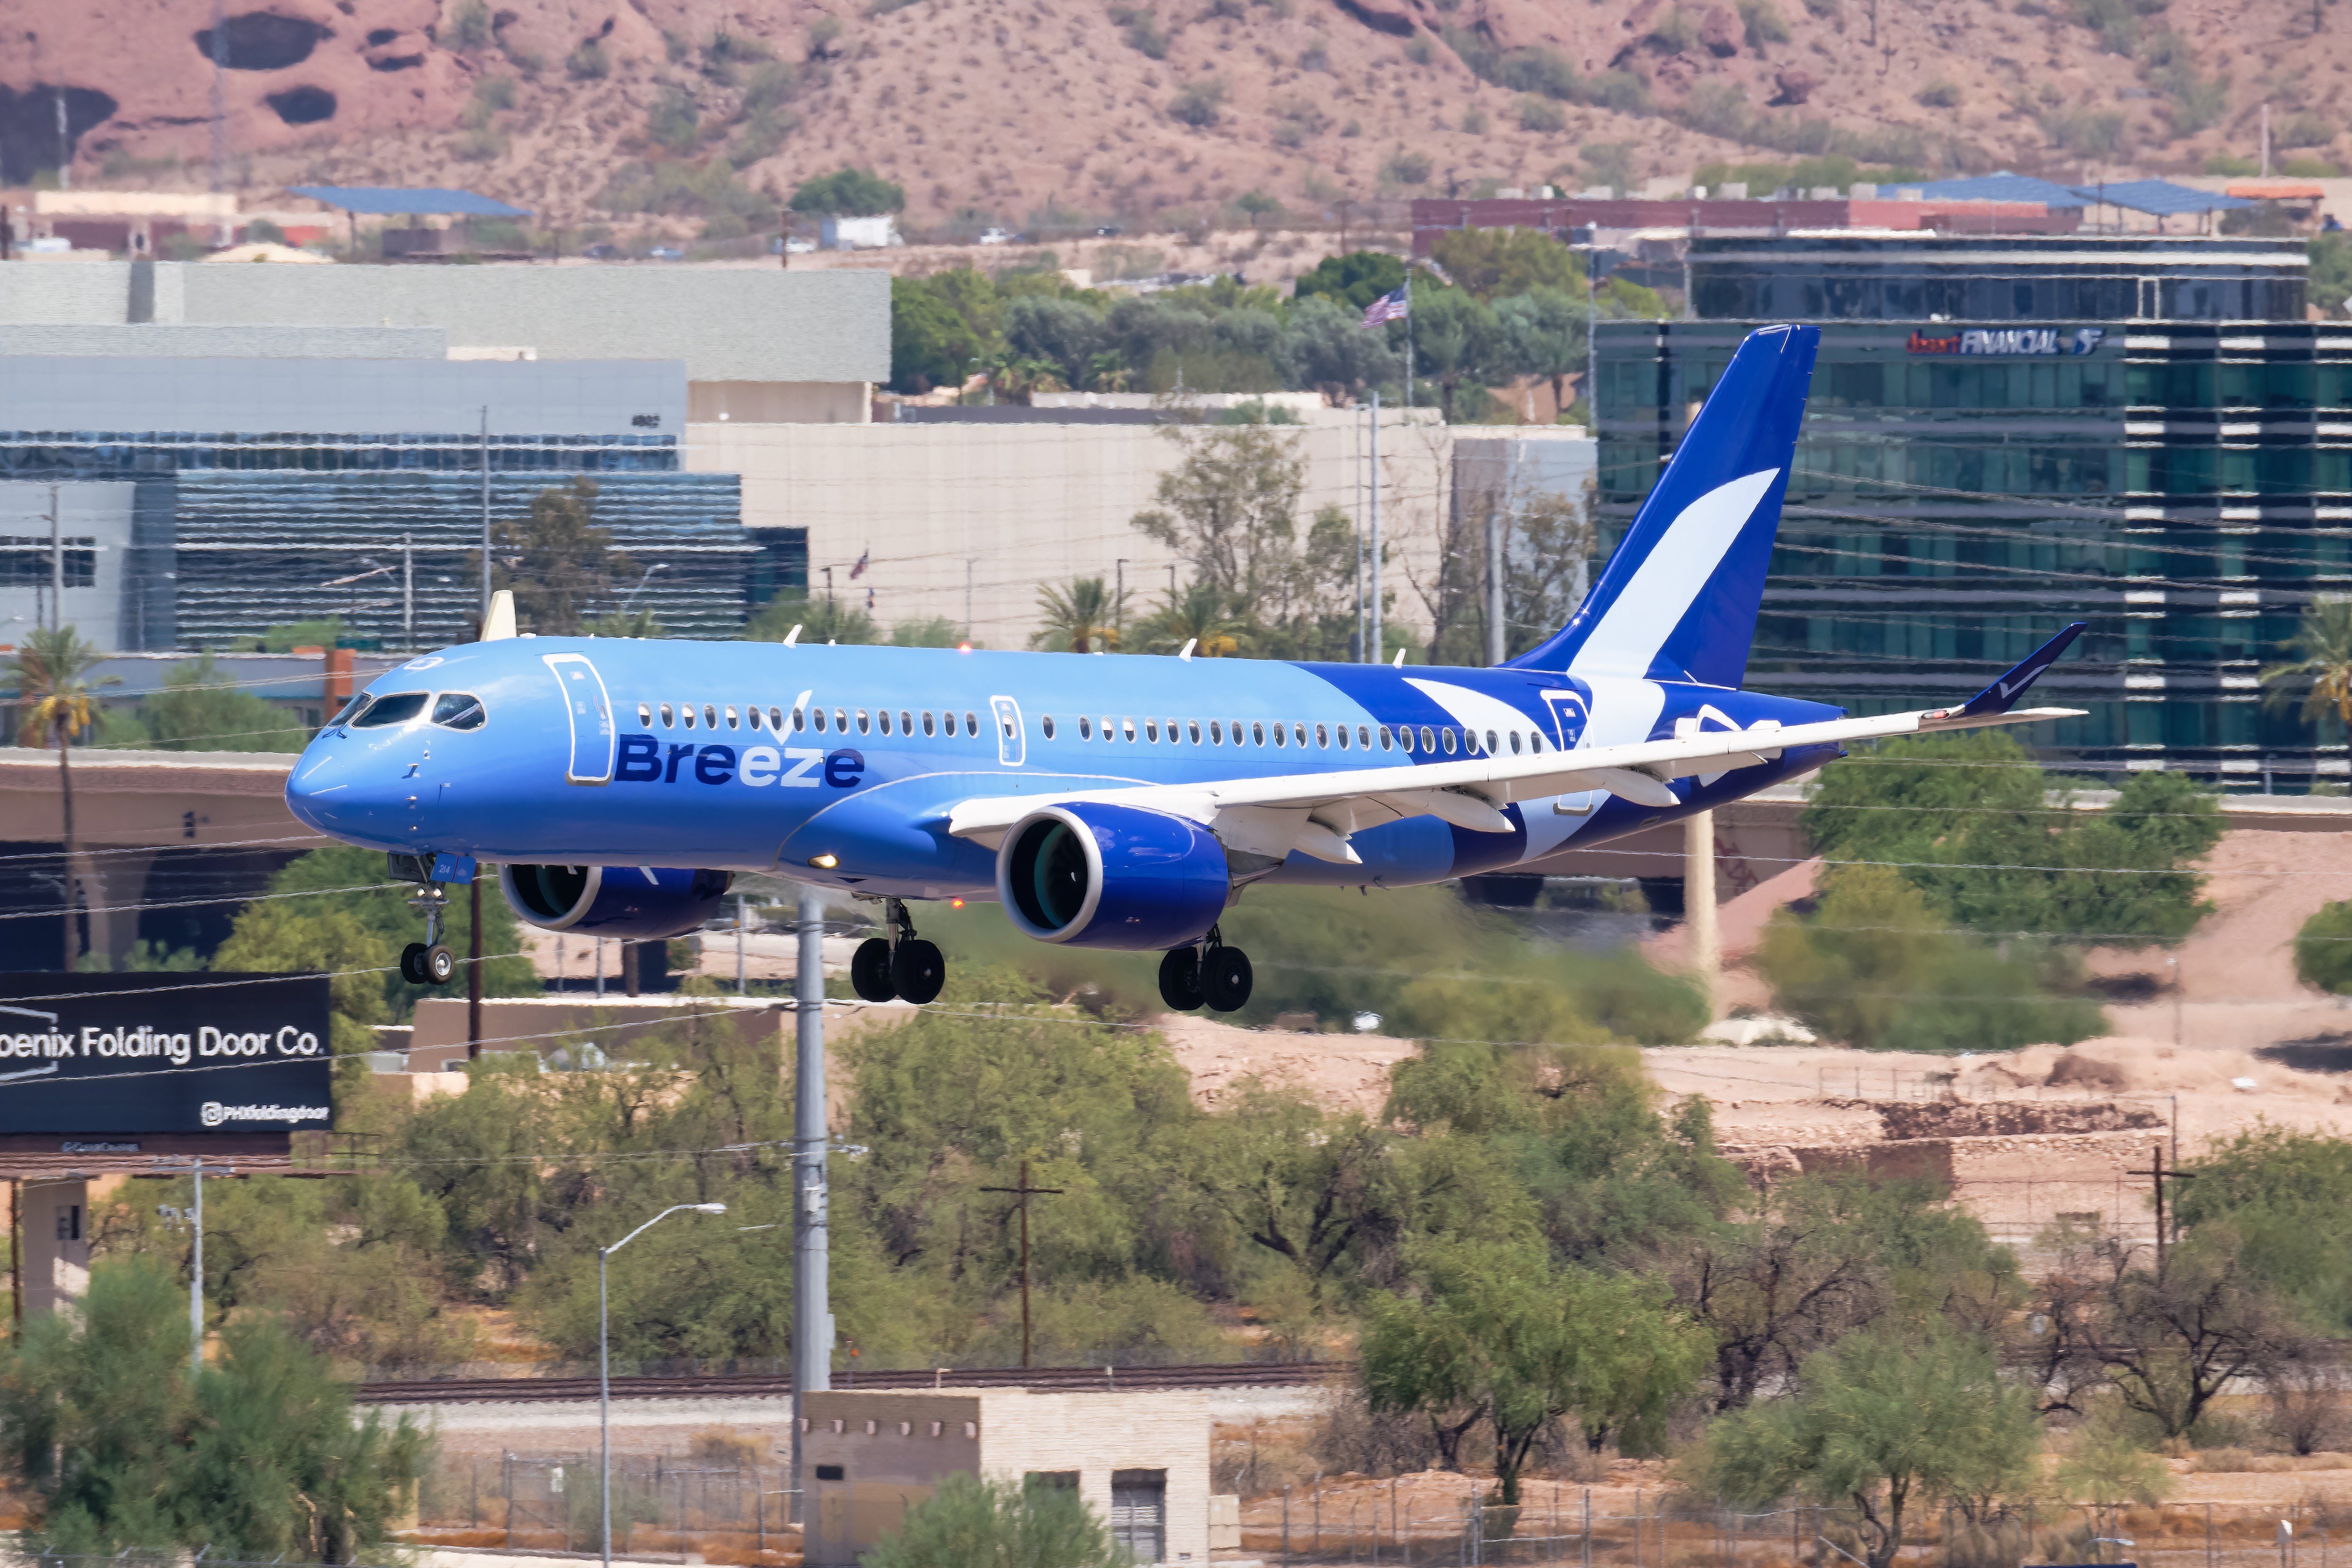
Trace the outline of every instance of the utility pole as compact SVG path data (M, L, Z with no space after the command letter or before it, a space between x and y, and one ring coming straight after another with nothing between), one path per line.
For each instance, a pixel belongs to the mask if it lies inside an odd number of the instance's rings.
M2126 1170L2126 1174L2148 1176L2151 1180L2156 1219L2156 1251L2158 1273L2160 1279L2166 1268L2167 1248L2165 1182L2195 1179L2195 1174L2179 1170L2177 1157L2173 1170L2166 1170L2164 1146L2160 1143L2153 1147L2150 1168L2144 1170Z
M1486 648L1489 667L1500 666L1506 658L1504 553L1501 499L1489 494L1486 510L1486 542L1487 584L1487 622Z
M225 74L228 63L223 0L214 0L209 54L213 69L210 92L210 190L218 194L226 188L226 133Z
M58 485L50 485L48 518L50 528L51 586L50 601L51 619L50 630L55 631L62 627L62 595L65 583L60 529L60 494Z
M59 86L54 89L55 119L58 147L58 168L59 190L71 191L71 142L68 125L68 111L65 87Z
M823 952L825 900L817 887L803 884L799 889L797 913L795 1120L793 1152L795 1259L793 1330L792 1426L793 1506L797 1518L807 1521L803 1506L806 1488L804 1394L829 1389L834 1328L829 1307L829 1246L826 1175L829 1129L826 1117Z
M488 424L488 407L486 404L481 409L480 445L481 567L479 627L481 632L487 632L492 600L490 472Z
M1685 818L1685 924L1690 936L1689 963L1704 988L1710 1018L1714 1016L1717 999L1719 958L1712 810L1701 810Z
M1380 511L1381 482L1378 437L1380 416L1380 395L1376 388L1371 394L1369 446L1370 487L1367 555L1369 587L1366 606L1366 631L1363 651L1364 663L1382 663L1384 647L1381 617L1381 549Z
M480 1054L482 1039L482 932L481 884L485 868L477 861L469 883L469 958L467 968L467 1059L477 1059Z
M203 1364L204 1331L203 1192L203 1170L201 1157L197 1157L193 1166L192 1254L190 1300L190 1321L192 1336L191 1376L200 1375Z
M404 646L405 651L414 654L416 650L415 618L413 544L411 534L403 534L402 582Z
M1022 1302L1022 1365L1024 1370L1032 1365L1032 1340L1029 1200L1033 1195L1058 1195L1066 1190L1034 1187L1029 1180L1030 1162L1024 1159L1019 1165L1019 1186L1011 1188L983 1186L978 1191L1016 1194L1020 1219L1020 1263Z

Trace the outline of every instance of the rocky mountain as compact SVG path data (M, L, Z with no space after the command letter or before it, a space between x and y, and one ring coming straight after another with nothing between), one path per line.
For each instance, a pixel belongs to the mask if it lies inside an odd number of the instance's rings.
M676 229L757 227L800 180L848 164L868 166L906 187L908 224L1117 222L1332 211L1340 201L1555 184L1569 188L1684 173L1711 161L1780 163L1823 153L1937 173L2013 168L2070 178L2202 169L2218 154L2252 158L2266 102L2280 158L2317 173L2346 143L2352 14L2334 0L0 0L0 183L56 163L61 99L79 182L205 187L213 151L215 91L229 182L257 190L306 181L466 185L517 202L561 226L659 215Z

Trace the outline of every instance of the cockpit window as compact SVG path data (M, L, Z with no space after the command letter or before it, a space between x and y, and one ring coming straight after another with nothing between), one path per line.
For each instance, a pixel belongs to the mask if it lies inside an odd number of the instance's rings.
M370 701L370 698L362 693L351 698L345 705L330 723L330 728L352 722Z
M351 721L353 727L386 727L409 721L423 711L430 694L423 692L403 692L378 697L365 711Z
M479 728L485 722L486 712L479 700L472 694L451 692L439 695L432 712L432 723L455 730L468 731Z

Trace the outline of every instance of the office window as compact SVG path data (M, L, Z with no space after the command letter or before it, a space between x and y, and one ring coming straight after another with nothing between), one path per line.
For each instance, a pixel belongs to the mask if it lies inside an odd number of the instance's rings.
M1074 1470L1043 1472L1025 1472L1023 1479L1024 1488L1034 1488L1049 1490L1076 1491L1080 1485L1080 1472Z
M58 564L47 535L0 535L0 587L47 589L53 584ZM69 588L95 585L95 537L68 537L59 540L64 585Z
M1166 1475L1164 1470L1115 1470L1112 1475L1110 1531L1114 1542L1126 1547L1138 1563L1155 1563L1164 1559L1166 1525Z

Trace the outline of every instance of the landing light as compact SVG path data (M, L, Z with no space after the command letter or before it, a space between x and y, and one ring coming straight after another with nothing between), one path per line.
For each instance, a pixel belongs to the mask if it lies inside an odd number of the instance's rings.
M950 898L950 904L951 910L960 910L965 907L965 900L960 898Z
M828 870L837 868L839 862L836 855L826 853L812 857L807 863L813 868Z
M958 652L963 654L969 654L972 649L972 645L968 641L958 645Z

